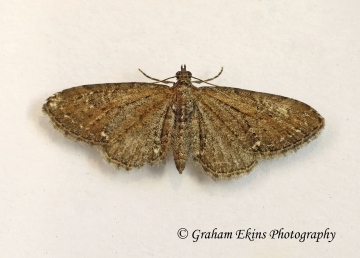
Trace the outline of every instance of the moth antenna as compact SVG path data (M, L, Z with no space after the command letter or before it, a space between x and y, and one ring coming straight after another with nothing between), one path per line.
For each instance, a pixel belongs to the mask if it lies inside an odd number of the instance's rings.
M167 83L174 83L170 81L166 81L169 79L175 78L175 76L171 77L161 80L154 78L149 76L145 73L139 68L137 69L146 77L150 79L158 82Z
M217 78L221 75L223 71L223 67L221 67L221 69L219 73L214 77L209 79L203 80L201 80L197 78L193 77L194 78L199 80L197 81L193 81L191 82L196 83L207 82L213 80Z
M199 81L193 81L196 83L204 83L214 86L221 87L221 86L206 82L210 80L202 80L196 77L192 76L194 78L198 80Z

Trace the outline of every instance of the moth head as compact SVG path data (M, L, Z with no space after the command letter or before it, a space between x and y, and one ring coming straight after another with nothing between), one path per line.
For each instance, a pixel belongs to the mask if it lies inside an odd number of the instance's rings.
M178 71L176 74L176 79L179 80L185 80L187 81L191 79L192 75L192 73L188 71L186 71L186 65L182 65L181 67L181 71Z

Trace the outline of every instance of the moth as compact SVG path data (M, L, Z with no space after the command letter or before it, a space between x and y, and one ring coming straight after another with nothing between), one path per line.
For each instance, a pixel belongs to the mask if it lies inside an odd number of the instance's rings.
M43 106L43 110L50 118L55 127L74 139L101 147L107 160L121 168L128 170L148 164L155 164L165 159L168 153L172 151L177 170L182 173L188 160L192 159L214 178L231 178L251 171L259 160L276 156L298 148L316 137L325 124L324 120L318 112L308 105L297 100L281 96L235 88L217 86L208 82L218 77L221 73L211 79L203 80L193 77L184 64L175 76L162 80L153 78L140 71L147 77L157 82L147 83L137 82L96 84L70 88L49 97ZM210 86L195 87L193 83L206 83ZM176 77L176 82L168 81ZM173 84L171 87L165 84Z

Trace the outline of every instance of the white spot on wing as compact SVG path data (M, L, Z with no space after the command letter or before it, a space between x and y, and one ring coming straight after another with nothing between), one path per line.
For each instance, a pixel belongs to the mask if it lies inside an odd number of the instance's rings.
M108 139L109 136L103 131L102 130L101 135L102 137Z

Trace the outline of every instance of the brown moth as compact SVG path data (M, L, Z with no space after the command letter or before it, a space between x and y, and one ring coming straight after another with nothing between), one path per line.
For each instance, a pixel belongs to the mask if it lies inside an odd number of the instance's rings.
M249 172L260 159L270 158L298 148L315 137L324 126L324 119L310 106L299 101L281 96L234 88L217 86L195 87L193 83L207 82L218 77L222 71L215 77L207 80L201 80L195 77L183 65L175 76L162 80L155 79L145 75L159 83L142 83L138 82L97 84L70 88L51 96L43 106L43 111L48 114L55 127L74 139L101 146L108 161L128 170L148 164L155 164L165 159L168 152L172 150L177 170L182 173L189 158L201 164L204 170L216 178L229 178ZM176 83L167 80L176 77ZM173 83L172 87L160 83ZM191 81L192 77L198 81Z

